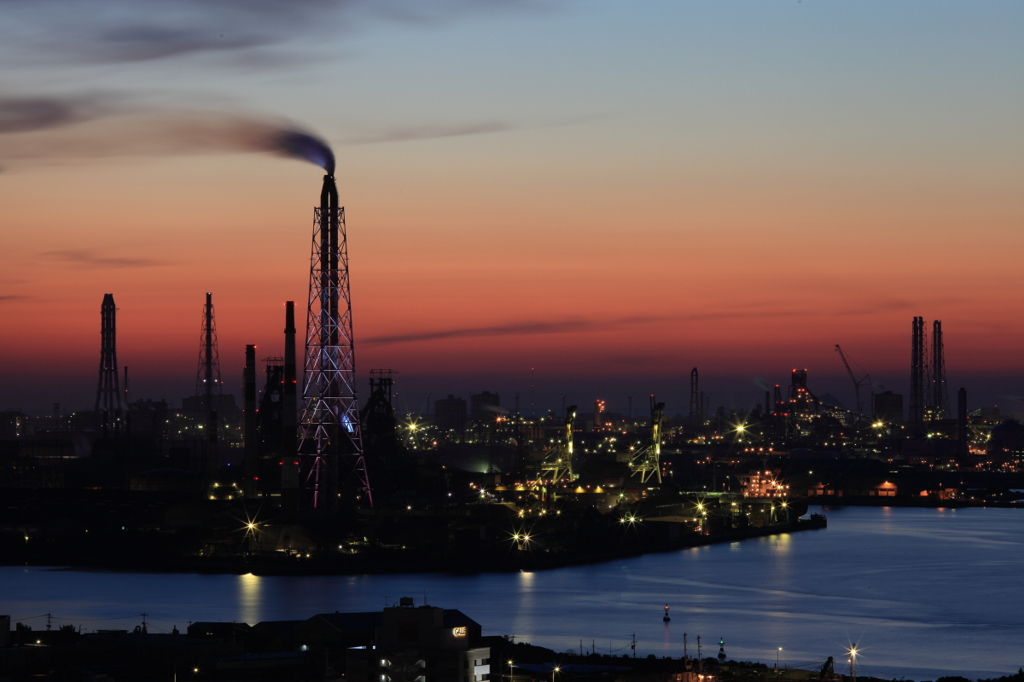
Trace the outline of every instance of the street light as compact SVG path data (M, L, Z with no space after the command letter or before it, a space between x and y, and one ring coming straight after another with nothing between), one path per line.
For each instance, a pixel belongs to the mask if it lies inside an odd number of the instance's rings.
M779 655L783 648L778 646L777 650L777 654L776 669L777 672L779 669L780 664L779 661Z
M560 671L560 667L556 666L552 669L552 682L554 682L555 678L555 674Z
M851 682L856 682L856 656L858 652L855 645L849 649L849 653L850 671Z
M511 658L507 662L510 672L509 676L510 680L514 680L514 662Z

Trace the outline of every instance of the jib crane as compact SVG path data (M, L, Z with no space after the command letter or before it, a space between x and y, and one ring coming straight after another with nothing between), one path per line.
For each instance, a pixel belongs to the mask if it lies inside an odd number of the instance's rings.
M577 405L567 407L565 419L563 437L560 442L556 444L546 452L541 467L541 480L550 480L552 485L556 485L563 480L574 481L577 477L573 469L573 427L577 411Z
M835 344L835 350L839 355L855 387L856 412L860 415L864 414L863 404L861 400L860 391L861 386L870 386L871 382L870 377L866 372L860 380L857 379L848 361L839 344Z
M632 475L639 474L641 483L647 483L652 477L656 477L658 485L662 483L662 479L660 463L661 445L661 436L664 419L663 415L665 404L657 402L653 394L650 398L651 414L651 432L650 439L647 445L636 452L632 458L630 464Z

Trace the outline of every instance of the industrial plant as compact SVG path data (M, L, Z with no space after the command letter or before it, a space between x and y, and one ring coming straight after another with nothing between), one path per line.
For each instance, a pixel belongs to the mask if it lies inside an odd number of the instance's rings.
M366 399L358 398L346 223L334 177L331 151L302 135L289 141L326 170L314 215L304 344L300 369L294 301L285 305L283 356L258 358L256 345L246 345L241 404L222 389L213 294L207 291L202 309L195 392L179 405L131 396L128 369L117 364L117 310L113 293L102 295L100 360L94 409L34 418L12 409L0 414L0 486L6 491L0 531L4 560L42 564L84 564L207 571L322 572L426 570L507 570L548 567L788 531L825 528L823 516L805 518L808 502L820 498L852 504L1013 504L1024 457L1024 427L989 411L968 412L966 389L957 391L956 414L950 415L942 324L934 321L929 349L922 316L912 319L909 413L904 420L903 396L878 388L836 343L835 349L857 396L851 408L815 391L809 370L793 369L786 386L764 384L763 402L748 410L711 409L696 366L691 371L687 411L649 395L644 416L616 414L597 396L591 409L570 404L538 415L505 406L496 392L442 398L425 412L399 414L394 405L395 370L371 369Z

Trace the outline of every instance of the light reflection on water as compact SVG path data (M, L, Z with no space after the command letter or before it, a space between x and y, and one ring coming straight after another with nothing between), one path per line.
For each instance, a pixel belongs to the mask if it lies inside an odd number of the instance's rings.
M709 646L724 637L728 657L773 663L779 646L784 664L819 661L832 654L841 663L846 646L859 642L861 675L934 680L938 670L973 674L983 671L1012 672L1024 663L1024 616L1020 608L1019 570L1024 563L1024 514L1020 510L980 509L947 510L871 508L842 508L828 511L830 528L544 572L464 576L412 575L289 577L166 575L0 568L0 612L40 628L45 622L30 617L53 612L56 625L70 622L88 629L135 626L142 612L148 613L152 631L182 630L194 620L244 621L302 619L321 612L375 610L404 596L465 612L483 625L485 634L506 634L560 651L594 647L602 653L628 654L631 635L636 632L638 655L681 656L683 632L688 632L692 650L697 634L703 637L706 655L716 655ZM671 606L671 623L661 621L666 602Z
M261 611L262 595L261 584L261 578L251 573L238 576L238 599L240 610L240 621L250 624L254 624L264 620Z

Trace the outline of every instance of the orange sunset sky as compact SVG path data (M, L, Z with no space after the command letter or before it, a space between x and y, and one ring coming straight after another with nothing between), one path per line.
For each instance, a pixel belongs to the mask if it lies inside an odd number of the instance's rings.
M179 400L194 388L204 292L213 291L225 390L238 395L245 343L257 343L260 357L282 354L283 301L294 300L305 319L312 220L323 171L304 162L251 151L235 138L238 121L298 124L332 144L347 217L358 374L382 367L398 370L399 410L420 411L426 398L492 389L511 407L517 390L524 409L557 407L560 393L583 406L600 397L624 412L627 393L660 395L670 414L686 411L690 368L697 366L712 403L747 408L764 397L753 378L786 385L791 367L807 367L812 390L853 404L853 391L833 345L891 391L908 391L911 319L943 320L949 388L968 387L971 408L986 403L1024 412L1024 268L1024 5L1012 2L715 2L437 2L261 2L0 1L0 350L0 405L44 414L57 401L68 411L93 405L102 296L110 291L118 304L118 358L130 368L133 397Z

